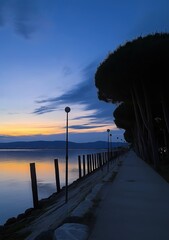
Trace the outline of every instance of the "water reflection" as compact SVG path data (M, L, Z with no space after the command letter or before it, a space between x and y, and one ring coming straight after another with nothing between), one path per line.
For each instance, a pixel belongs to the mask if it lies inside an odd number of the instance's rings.
M61 187L65 185L65 150L0 150L0 187L1 191L0 206L0 224L2 224L9 218L17 215L23 212L28 208L32 207L32 197L30 177L30 172L29 163L34 162L36 163L36 169L38 185L38 191L39 199L49 197L52 193L56 191L55 177L54 164L54 160L56 157L59 161L60 181ZM78 178L78 170L77 159L78 155L88 154L91 153L98 152L98 150L69 150L69 184Z

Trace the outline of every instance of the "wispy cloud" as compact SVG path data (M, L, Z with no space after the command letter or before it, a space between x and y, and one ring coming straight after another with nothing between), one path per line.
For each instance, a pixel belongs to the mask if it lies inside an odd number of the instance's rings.
M74 87L74 88L58 97L48 98L37 101L36 102L40 106L34 110L34 114L43 114L51 112L56 110L61 107L68 105L70 106L75 105L81 106L83 109L80 116L75 116L73 120L90 120L90 126L85 125L81 126L72 126L72 128L77 129L84 129L95 128L99 124L112 124L113 122L113 117L112 113L115 109L115 105L106 103L98 100L97 94L97 90L95 86L94 76L99 62L94 62L82 70L83 79L85 79Z
M80 129L80 130L84 129L88 129L99 128L104 126L108 126L106 125L93 125L85 124L83 125L70 125L70 128L73 129Z
M0 27L5 26L6 23L11 23L14 27L16 32L21 35L25 38L30 38L32 34L35 30L36 28L37 4L38 0L0 0Z
M51 112L55 110L55 108L53 107L46 106L42 106L34 110L35 115L36 114L40 114L38 115Z

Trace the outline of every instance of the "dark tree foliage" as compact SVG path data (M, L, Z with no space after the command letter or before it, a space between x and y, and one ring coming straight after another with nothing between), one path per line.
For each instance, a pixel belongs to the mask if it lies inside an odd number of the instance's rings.
M99 99L107 102L118 103L123 103L114 111L115 122L117 126L126 130L125 135L125 139L128 141L132 141L133 145L140 156L146 160L154 163L154 167L158 170L159 162L159 148L163 148L167 149L168 142L167 142L169 131L169 89L168 85L169 79L169 33L156 33L158 34L149 35L144 37L140 37L121 46L104 60L99 66L95 75L95 82L98 89L98 95ZM157 123L157 119L161 119L164 129L160 130L161 126Z
M120 128L130 131L131 131L132 128L135 123L134 110L132 104L132 102L127 102L129 103L124 102L120 104L115 110L113 114L113 115L115 119L114 121L119 129Z

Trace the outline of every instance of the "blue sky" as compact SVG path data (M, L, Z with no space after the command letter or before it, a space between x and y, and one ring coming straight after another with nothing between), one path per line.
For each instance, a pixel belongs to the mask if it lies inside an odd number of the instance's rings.
M169 4L168 0L149 0L145 1L131 0L127 1L121 0L34 0L0 0L0 81L1 85L0 92L0 141L27 140L64 140L65 136L65 115L64 108L70 105L71 111L69 114L70 140L80 142L100 140L105 140L107 136L106 129L109 128L112 130L113 140L122 139L123 130L118 130L114 124L112 113L116 106L102 102L97 99L97 90L94 84L94 75L99 65L107 56L111 52L121 45L139 36L143 36L151 33L169 31Z

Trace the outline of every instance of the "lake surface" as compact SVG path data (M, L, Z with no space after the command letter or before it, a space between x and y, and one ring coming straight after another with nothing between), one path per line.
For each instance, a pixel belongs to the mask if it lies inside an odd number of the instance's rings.
M38 191L39 199L45 198L49 197L52 193L56 192L56 187L54 165L54 159L58 159L59 162L60 178L61 187L65 185L65 150L14 150L0 150L0 225L5 223L7 219L11 217L15 217L19 214L24 212L28 208L33 207L32 194L30 175L30 163L35 162L36 164L36 170L38 186ZM102 150L93 150L69 150L69 184L78 178L78 155L88 154L92 153L96 153Z

